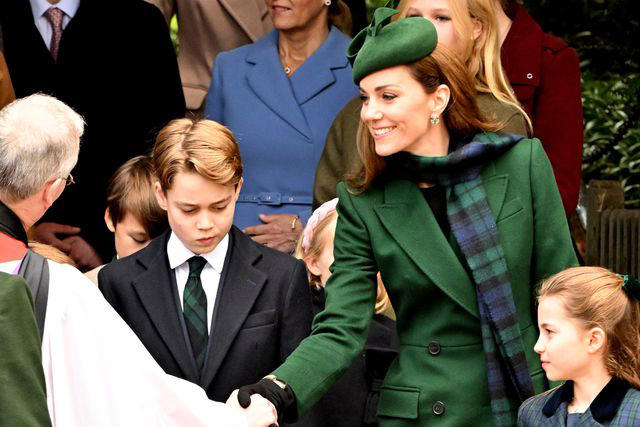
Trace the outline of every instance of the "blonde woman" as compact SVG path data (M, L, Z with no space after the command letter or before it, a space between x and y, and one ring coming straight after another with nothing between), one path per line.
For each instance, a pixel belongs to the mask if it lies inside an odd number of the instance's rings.
M478 105L482 114L488 119L498 122L503 132L525 135L529 135L530 123L526 114L511 91L509 84L502 70L500 55L499 33L494 6L492 0L403 0L398 3L399 19L411 16L421 16L431 21L436 28L440 42L452 50L463 60L474 79ZM357 169L360 162L356 150L356 138L361 102L359 98L353 98L339 114L330 129L322 156L318 164L314 185L314 207L336 196L336 184L343 179L344 175Z

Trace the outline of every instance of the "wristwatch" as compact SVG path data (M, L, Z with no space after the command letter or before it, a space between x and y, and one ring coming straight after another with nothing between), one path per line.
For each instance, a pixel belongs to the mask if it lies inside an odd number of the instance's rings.
M275 375L269 374L271 375L266 375L263 379L271 380L272 381L284 390L287 386L286 382L280 379L278 379Z

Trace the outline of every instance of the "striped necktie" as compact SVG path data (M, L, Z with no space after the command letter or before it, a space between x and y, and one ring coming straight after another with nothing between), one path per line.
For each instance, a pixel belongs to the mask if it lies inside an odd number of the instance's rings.
M50 51L55 61L57 61L59 45L61 38L63 30L62 26L63 18L65 14L62 10L56 7L50 7L44 14L49 21L51 25L52 29L52 34L50 44Z
M195 256L188 260L189 266L189 275L186 284L183 296L183 313L187 329L198 369L201 371L204 363L207 347L208 338L207 321L207 302L206 295L203 288L200 276L202 270L206 264L206 260L203 257Z

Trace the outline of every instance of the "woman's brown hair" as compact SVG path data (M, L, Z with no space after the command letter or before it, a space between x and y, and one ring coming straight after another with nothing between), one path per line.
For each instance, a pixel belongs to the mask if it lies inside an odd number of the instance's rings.
M435 50L429 55L413 63L406 64L415 80L419 82L427 94L431 94L442 84L449 87L451 96L447 107L443 113L442 118L452 140L464 140L480 132L494 132L501 129L501 125L488 120L481 114L476 101L476 92L474 79L470 75L468 69L458 56L442 44L438 44ZM347 181L354 191L358 192L366 190L374 179L380 175L385 169L385 160L376 154L374 141L364 123L360 121L357 136L357 148L362 164L360 170L354 174L347 176Z
M606 269L599 267L578 267L565 270L551 277L543 282L538 293L538 300L545 297L556 295L561 297L569 316L580 321L586 328L599 327L606 332L605 366L611 375L625 380L636 388L640 388L640 303L634 297L630 297L623 289L624 278Z

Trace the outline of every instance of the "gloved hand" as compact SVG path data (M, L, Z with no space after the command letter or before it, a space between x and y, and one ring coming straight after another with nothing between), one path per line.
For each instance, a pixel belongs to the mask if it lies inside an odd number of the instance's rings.
M287 385L284 389L274 381L267 379L262 379L257 383L240 387L238 394L238 402L243 408L247 408L251 402L251 394L259 394L271 402L275 407L278 413L278 418L286 422L290 422L295 421L295 416L291 413L295 411L287 411L287 409L294 407L295 397L291 388Z

